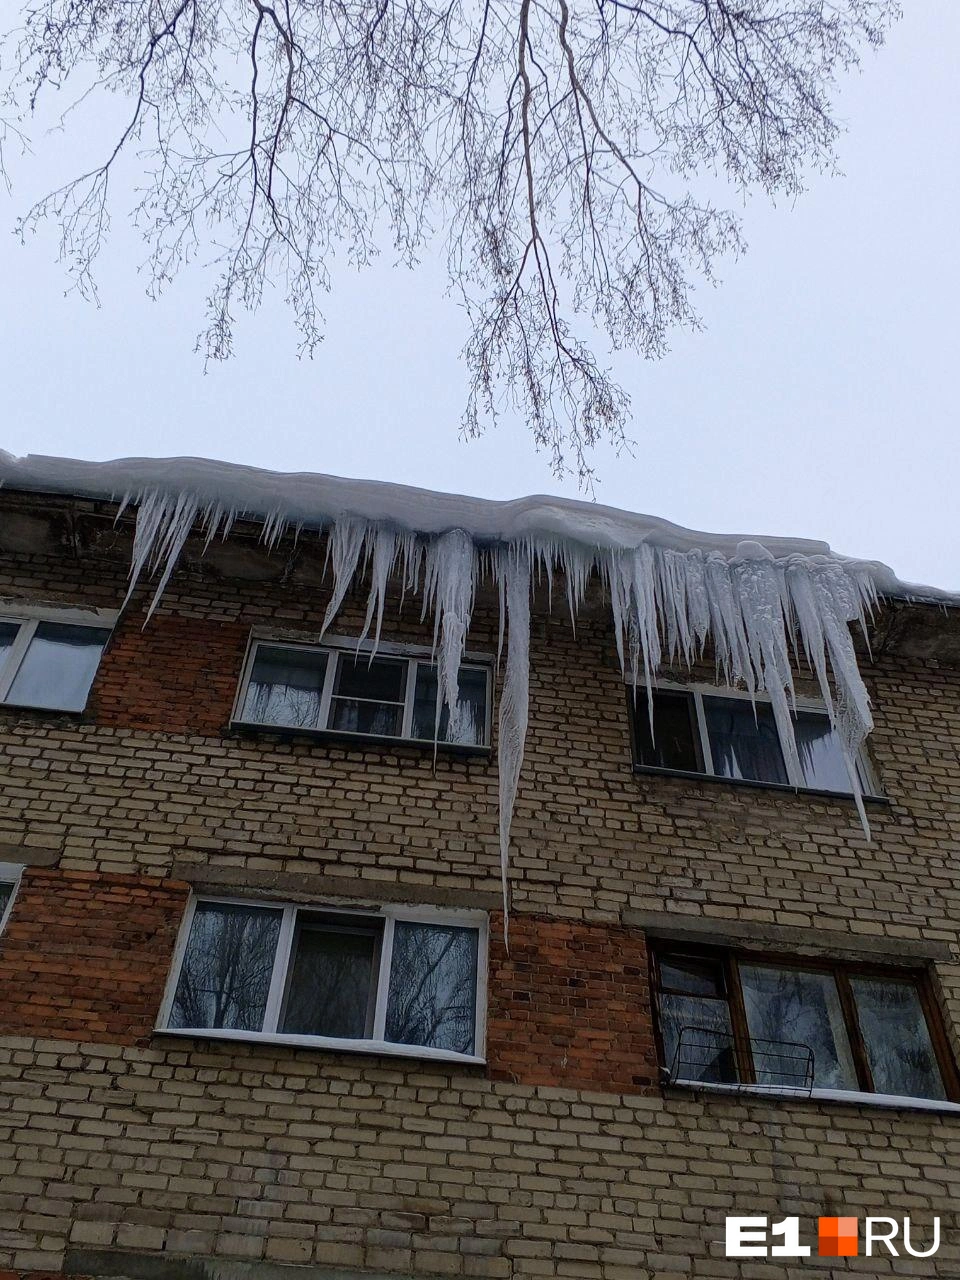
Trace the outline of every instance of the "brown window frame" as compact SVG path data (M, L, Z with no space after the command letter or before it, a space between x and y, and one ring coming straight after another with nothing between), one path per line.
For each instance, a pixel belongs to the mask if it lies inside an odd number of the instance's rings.
M947 1101L960 1103L960 1076L928 969L873 964L849 960L800 956L796 954L688 944L661 939L650 948L651 982L655 1038L659 1062L665 1081L673 1083L668 1074L673 1064L667 1062L662 1032L661 994L663 990L661 961L672 956L708 960L719 965L730 1022L739 1085L756 1086L757 1080L739 970L740 963L758 964L831 974L835 981L858 1083L857 1093L879 1093L875 1086L850 980L854 977L873 977L910 982L917 992ZM697 1085L696 1081L677 1081L687 1085Z

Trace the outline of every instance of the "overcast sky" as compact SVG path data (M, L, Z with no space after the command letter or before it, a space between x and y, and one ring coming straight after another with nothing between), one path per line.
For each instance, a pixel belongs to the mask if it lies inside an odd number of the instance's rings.
M704 331L674 336L671 353L657 365L622 356L616 368L633 398L635 456L597 452L598 499L709 531L806 536L828 540L837 551L887 561L905 578L960 590L957 405L960 188L960 83L956 68L960 15L958 0L906 0L907 12L885 48L845 85L839 112L849 130L839 150L844 177L817 179L799 204L774 208L758 197L743 211L748 254L721 267L721 286L700 294ZM124 233L103 261L100 310L70 294L51 231L22 248L12 234L0 236L2 448L95 459L134 455L203 455L267 467L392 480L496 498L551 491L578 497L576 481L557 482L520 422L507 421L479 443L457 438L466 380L458 356L466 328L435 267L412 274L383 259L367 273L342 275L326 304L327 338L312 361L298 362L290 319L275 298L240 325L236 359L206 372L192 345L203 320L202 287L183 277L159 304L148 300L135 270L143 251ZM14 165L14 195L0 204L0 227L6 233L30 196L70 176L70 146L37 138L37 160Z

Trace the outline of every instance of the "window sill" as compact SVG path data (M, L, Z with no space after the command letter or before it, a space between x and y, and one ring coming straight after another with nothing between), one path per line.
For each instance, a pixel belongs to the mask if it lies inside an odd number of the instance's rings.
M372 735L334 730L300 728L232 720L230 727L236 733L246 737L269 737L285 741L302 740L362 748L410 748L419 752L433 752L435 748L438 754L470 758L489 759L493 753L489 745L473 745L431 741L390 736Z
M158 1027L153 1034L164 1037L208 1041L227 1041L266 1046L279 1046L379 1056L392 1056L470 1066L485 1066L485 1057L424 1046L409 1045L366 1039L358 1040L285 1034L267 1034L227 1029L193 1029Z
M78 709L35 706L4 701L0 705L0 711L9 712L16 714L28 714L34 717L65 717L78 722L83 716L85 708Z
M889 1109L956 1114L960 1114L960 1103L943 1100L833 1089L793 1089L788 1087L747 1084L731 1084L676 1080L667 1082L664 1089L686 1093L707 1094L741 1097L751 1100L791 1101L838 1104L861 1107L866 1106Z
M791 794L803 797L819 798L842 802L854 803L853 793L795 786L750 779L736 779L718 775L654 766L634 764L632 769L636 775L660 776L707 784ZM864 792L862 798L868 804L889 807L891 803L888 797Z

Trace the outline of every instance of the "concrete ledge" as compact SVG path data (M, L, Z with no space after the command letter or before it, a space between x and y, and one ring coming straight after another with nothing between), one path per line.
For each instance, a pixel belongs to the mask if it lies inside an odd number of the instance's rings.
M55 865L59 862L61 855L59 845L55 848L45 847L30 847L7 842L0 842L0 862L6 862L35 867L50 867Z
M846 931L778 925L774 923L740 921L676 915L672 913L625 909L622 914L623 925L640 929L650 937L677 942L719 946L758 951L779 951L793 955L870 961L875 963L895 965L921 965L933 962L954 960L949 944L922 939L905 939L886 936L865 936Z
M171 878L186 882L197 892L240 896L258 894L314 903L337 899L360 905L371 903L407 903L489 911L501 909L502 901L497 892L377 881L362 878L333 876L323 872L289 872L245 869L241 867L212 867L205 863L181 859L175 862L170 872Z
M404 1273L349 1269L334 1267L192 1257L170 1254L151 1254L111 1249L67 1249L62 1273L67 1276L94 1277L98 1280L451 1280L432 1273Z

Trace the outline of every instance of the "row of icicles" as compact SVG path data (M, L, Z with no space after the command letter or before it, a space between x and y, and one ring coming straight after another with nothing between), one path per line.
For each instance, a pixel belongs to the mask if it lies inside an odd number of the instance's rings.
M878 597L866 567L824 555L775 558L757 543L742 542L731 560L717 551L678 550L646 543L630 549L599 547L554 537L478 543L462 528L431 536L351 517L325 523L332 589L320 633L330 626L352 585L368 582L367 610L360 641L372 634L374 652L380 640L388 582L399 579L405 591L421 593L424 618L432 612L440 707L456 713L458 677L479 581L495 582L500 600L498 663L507 626L508 646L498 713L499 839L505 922L507 917L510 831L524 753L528 716L531 588L535 577L546 579L552 596L554 576L561 576L574 626L591 577L598 574L610 598L618 654L625 679L650 688L662 665L693 664L711 641L719 683L769 695L783 755L800 772L792 721L794 668L805 661L815 673L831 720L843 743L853 792L865 832L869 835L855 760L872 723L868 696L859 671L849 624L863 626ZM156 609L189 535L197 527L208 546L215 537L226 538L241 513L192 494L152 490L125 495L117 515L133 504L137 512L127 603L144 572L158 578L146 619ZM262 540L269 549L290 529L302 532L278 511L262 520Z

